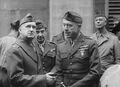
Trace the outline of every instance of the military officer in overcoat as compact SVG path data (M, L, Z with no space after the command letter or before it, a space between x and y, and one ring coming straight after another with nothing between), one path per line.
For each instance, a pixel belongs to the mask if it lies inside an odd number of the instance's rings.
M82 24L82 20L81 16L77 13L72 11L67 11L64 16L62 21L63 23L63 28L64 36L65 40L61 41L58 45L57 43L57 54L56 65L52 70L51 72L55 72L53 73L60 71L62 74L62 78L61 82L62 86L71 87L97 87L97 83L99 82L99 70L100 68L98 54L98 49L97 45L95 41L91 39L86 36L84 36L80 30Z
M20 20L20 24L19 29L20 34L17 40L7 52L5 53L4 58L5 60L3 65L8 71L10 79L10 81L12 85L12 87L46 87L46 85L52 81L53 77L49 75L49 73L44 74L40 58L39 53L39 51L35 48L37 47L33 44L33 40L35 36L36 32L36 24L31 15L32 14L27 14L24 18Z

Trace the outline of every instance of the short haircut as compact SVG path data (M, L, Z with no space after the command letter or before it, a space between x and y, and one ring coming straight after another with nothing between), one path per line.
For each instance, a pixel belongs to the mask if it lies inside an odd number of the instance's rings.
M20 24L20 20L18 20L12 23L10 23L11 29L12 30L18 31L19 29Z

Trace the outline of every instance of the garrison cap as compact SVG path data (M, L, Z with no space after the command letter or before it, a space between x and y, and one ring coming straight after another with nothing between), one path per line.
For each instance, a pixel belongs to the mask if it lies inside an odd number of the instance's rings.
M69 21L74 22L80 24L82 24L82 20L81 16L77 13L76 12L68 11L68 13L67 11L63 17L63 19L65 19Z
M33 17L29 12L25 17L20 20L20 26L25 23L30 22L34 22Z
M36 30L39 30L43 28L47 29L47 25L41 20L36 20Z

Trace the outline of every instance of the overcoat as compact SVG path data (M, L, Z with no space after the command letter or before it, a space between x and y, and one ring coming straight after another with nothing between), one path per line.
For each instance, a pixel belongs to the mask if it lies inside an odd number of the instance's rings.
M12 86L15 87L46 87L46 77L43 73L40 57L38 54L38 53L37 49L33 46L27 43L26 41L19 38L16 42L16 43L12 45L12 47L8 50L4 56L5 60L4 64L3 66L8 70Z

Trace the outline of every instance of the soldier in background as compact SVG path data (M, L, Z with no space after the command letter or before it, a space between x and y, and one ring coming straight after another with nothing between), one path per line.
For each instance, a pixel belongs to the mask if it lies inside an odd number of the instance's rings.
M98 15L97 17L96 15L95 21L95 25L97 32L92 35L92 39L96 40L97 41L99 54L101 66L101 72L100 74L102 75L106 69L115 64L119 64L120 62L120 46L118 38L112 33L108 31L107 32L106 26L107 22L107 18L106 17L102 15Z
M39 53L41 57L40 56L43 72L43 74L45 74L51 71L51 69L55 66L56 56L57 48L56 50L56 45L54 43L47 40L48 30L47 26L46 25L46 24L39 20L37 20L36 23L36 36L35 41L36 39L35 43L36 41L37 48L39 51ZM50 83L52 84L48 84L47 87L53 87L54 86L54 82L54 81Z
M118 38L120 43L120 22L119 20L116 24L114 21L115 25L114 23L114 29L113 27L112 31Z
M98 52L97 43L93 40L89 38L88 37L83 35L80 29L81 29L82 24L82 20L81 16L77 13L75 12L70 11L66 12L62 20L62 21L64 36L65 40L58 44L57 45L57 56L56 65L52 70L51 72L55 72L53 73L60 71L63 77L62 80L62 85L68 87L97 87L97 83L99 82L99 69L100 69L98 56Z

